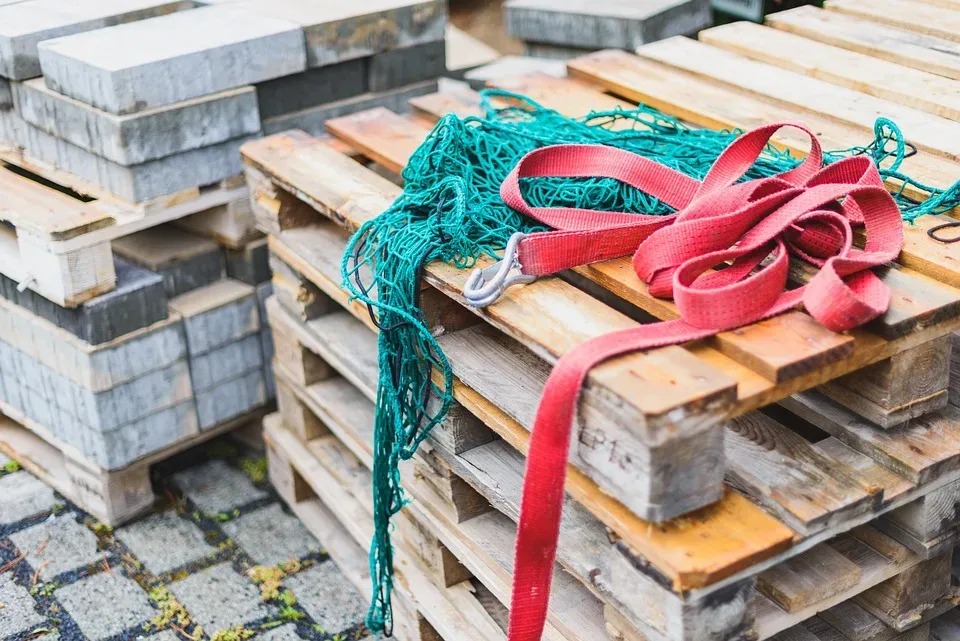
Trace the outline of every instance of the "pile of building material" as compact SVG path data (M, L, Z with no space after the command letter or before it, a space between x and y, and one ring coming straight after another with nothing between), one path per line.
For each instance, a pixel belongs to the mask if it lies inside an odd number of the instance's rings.
M712 24L711 0L505 0L504 7L506 28L510 35L523 41L526 55L547 58L568 59L595 50L613 48L632 50L641 45L677 35L691 35Z
M954 248L925 234L935 226L957 221L952 213L926 215L904 226L906 241L897 264L876 272L893 293L888 313L853 332L835 335L798 310L698 343L625 356L596 367L581 397L566 482L566 497L545 640L745 641L957 641L959 588L953 550L960 541L960 412L955 350L960 319L960 274ZM269 235L276 296L265 305L275 339L278 412L264 420L271 480L309 528L336 542L327 551L347 568L363 567L373 532L372 469L379 374L377 320L341 288L340 260L350 233L383 211L400 193L396 177L439 117L479 115L480 96L464 89L414 99L409 117L379 108L328 122L336 142L282 134L249 143L242 148L257 220ZM626 259L617 259L511 289L479 316L462 307L461 292L470 272L434 262L423 267L422 309L455 374L453 409L401 471L410 502L397 517L394 541L395 630L398 638L503 641L523 476L535 409L554 361L575 345L600 334L676 314L636 282ZM807 9L778 15L774 30L746 23L707 30L697 42L679 37L641 47L637 53L602 51L566 63L572 79L539 74L492 81L570 117L651 103L694 126L748 128L769 121L804 121L829 149L848 149L871 141L876 113L891 113L913 124L918 150L901 167L947 189L960 175L955 145L960 125L937 114L950 109L960 75L956 43L927 35L949 20L923 21L925 4L895 1L915 5L897 29L832 10ZM871 11L873 0L832 0L830 9ZM782 52L813 52L829 46L814 68ZM777 143L802 156L809 143L784 135Z

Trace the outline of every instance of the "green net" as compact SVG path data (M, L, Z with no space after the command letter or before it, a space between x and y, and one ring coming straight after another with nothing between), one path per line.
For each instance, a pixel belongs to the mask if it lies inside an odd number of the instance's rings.
M532 223L503 204L499 195L500 184L522 156L535 148L562 143L597 143L630 150L699 179L740 131L714 131L689 128L671 117L649 107L592 113L581 119L569 119L520 95L489 89L482 94L482 117L444 116L410 159L403 173L405 185L402 195L382 214L363 225L351 239L343 255L342 276L352 296L366 304L379 329L379 379L374 437L373 488L375 532L369 557L374 590L366 625L373 631L391 633L392 550L389 520L405 503L397 465L411 456L432 428L444 419L452 399L452 370L429 328L419 304L421 273L426 264L439 259L467 269L482 255L494 257L514 232L535 230ZM906 221L925 214L946 212L960 204L960 181L947 190L934 189L899 173L900 164L912 151L895 123L881 118L876 123L874 140L865 146L826 153L827 163L854 154L870 154L885 177L895 178L902 186L895 196ZM526 200L533 206L561 206L662 215L673 211L656 199L611 179L542 178L521 183ZM759 178L783 172L797 165L800 159L770 145L745 178ZM907 184L930 194L921 204L908 199L904 193ZM441 375L439 385L430 376L434 370Z

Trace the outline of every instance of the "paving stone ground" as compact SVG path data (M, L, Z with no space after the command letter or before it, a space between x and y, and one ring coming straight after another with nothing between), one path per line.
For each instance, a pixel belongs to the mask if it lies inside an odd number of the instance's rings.
M362 623L367 604L324 553L322 541L317 541L280 501L265 478L265 463L247 450L239 451L230 441L223 439L153 470L159 499L154 512L113 532L29 474L0 458L0 568L8 567L0 575L0 641L246 641L371 641ZM281 583L271 591L265 575L277 577Z

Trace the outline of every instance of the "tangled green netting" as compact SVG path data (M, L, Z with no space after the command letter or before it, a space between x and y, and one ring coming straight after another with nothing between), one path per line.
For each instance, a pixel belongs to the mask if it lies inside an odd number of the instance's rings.
M742 132L693 129L650 107L592 113L582 119L569 119L524 97L490 89L482 95L482 117L443 117L403 170L404 192L385 213L363 225L348 243L342 265L344 283L355 298L367 304L379 328L379 380L374 439L373 489L375 530L370 556L374 593L366 624L372 631L390 634L392 627L391 597L393 556L389 520L405 503L397 464L411 457L428 432L444 418L452 400L452 371L419 306L420 277L424 264L438 260L470 268L481 255L495 256L513 232L534 230L532 223L503 204L498 193L503 179L523 155L538 147L563 143L598 143L630 150L701 180L719 154ZM895 196L906 221L925 214L947 212L960 204L960 181L945 191L926 186L899 172L901 162L912 152L896 124L886 119L877 119L873 141L864 146L826 153L827 163L853 154L870 154L885 176L902 185ZM652 214L670 214L671 209L654 198L611 179L564 179L527 180L521 187L528 202L535 206L562 206ZM746 177L759 178L789 170L800 160L770 145ZM904 193L907 184L930 194L921 204L908 199ZM430 376L433 369L442 374L442 384L435 384ZM492 101L511 104L505 108L494 108Z

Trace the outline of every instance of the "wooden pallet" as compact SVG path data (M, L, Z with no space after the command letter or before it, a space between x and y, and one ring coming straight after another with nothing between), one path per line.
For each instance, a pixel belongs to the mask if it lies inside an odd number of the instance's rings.
M415 500L412 509L430 523L439 537L467 566L506 603L524 463L523 456L476 419L470 421L454 412L452 422L438 428L416 459L413 473L404 474L405 486ZM898 576L918 585L930 585L930 603L921 616L904 615L904 621L887 615L888 624L910 629L954 606L938 582L949 582L951 545L924 557L883 533L885 520L919 508L936 496L936 491L883 518L830 539L757 574L755 593L751 582L744 582L755 631L762 640L796 625L823 610L855 598L881 616L874 603L893 589L888 583ZM336 439L368 468L371 464L377 360L375 335L356 318L344 312L332 312L304 322L274 299L267 304L279 356L275 364L280 412L290 434L313 449ZM598 577L627 571L614 562L623 556L601 523L580 505L571 501L567 505L558 563L566 570L554 584L555 609L550 620L556 631L571 639L596 638L589 625L597 620L601 600L632 627L638 627L636 604L629 601L639 588L650 599L654 591L642 589L643 572L622 578L618 586ZM826 451L844 446L829 438L819 446ZM487 572L479 572L472 554L486 560ZM960 489L950 488L952 498L960 497ZM644 614L671 615L649 609ZM650 639L663 638L643 629ZM628 568L643 563L636 557Z
M133 203L118 198L70 174L32 159L20 152L0 146L0 220L7 225L0 225L0 272L64 307L74 307L115 287L115 275L110 240L160 224L246 199L247 189L243 180L232 179L215 185L194 188L147 202Z
M57 440L43 427L31 421L11 407L4 405L0 411L0 450L79 507L111 527L121 525L148 511L154 504L154 495L149 472L152 465L237 428L260 420L264 413L260 410L193 435L160 451L148 455L121 469L103 470L74 448Z

